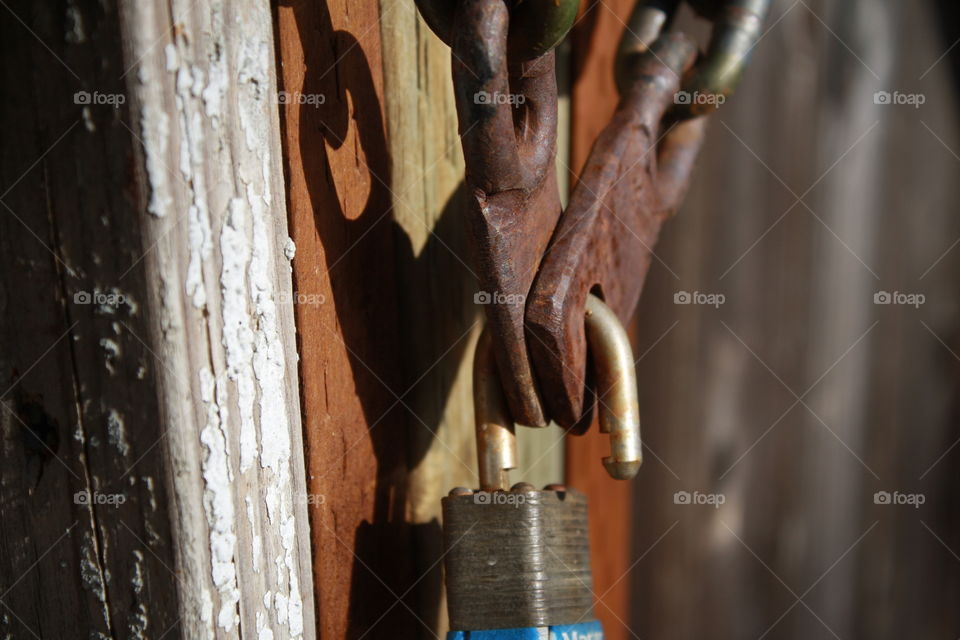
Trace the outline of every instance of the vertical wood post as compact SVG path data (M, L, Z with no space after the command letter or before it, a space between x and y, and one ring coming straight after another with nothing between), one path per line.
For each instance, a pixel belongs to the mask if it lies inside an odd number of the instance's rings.
M267 2L165 2L137 0L84 5L11 2L3 23L5 59L24 62L4 67L4 86L18 86L22 96L0 110L17 144L3 146L3 291L4 309L0 353L3 402L2 577L3 630L17 637L315 638L289 261L294 249L287 236L270 10Z

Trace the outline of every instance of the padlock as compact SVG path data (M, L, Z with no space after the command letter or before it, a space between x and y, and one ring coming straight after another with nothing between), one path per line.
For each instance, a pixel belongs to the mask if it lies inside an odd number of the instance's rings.
M517 466L516 439L505 396L497 377L491 337L485 329L478 342L474 362L474 400L480 489L455 488L442 501L447 599L451 630L446 640L603 640L602 626L594 617L586 496L560 485L547 485L542 491L523 481L509 488L509 472ZM611 437L611 455L602 461L612 477L625 479L634 476L640 464L639 426L633 360L626 334L614 315L597 297L589 296L586 321L587 333L596 366L601 429Z
M600 640L603 631L593 615L593 595L589 552L586 497L578 492L550 485L540 492L527 483L520 483L508 491L475 491L456 489L442 500L443 510L446 580L451 633L447 640L521 640L554 637L558 639Z

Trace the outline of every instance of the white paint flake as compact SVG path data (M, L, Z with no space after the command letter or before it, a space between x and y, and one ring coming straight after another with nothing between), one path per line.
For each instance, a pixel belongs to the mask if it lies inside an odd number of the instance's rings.
M166 217L173 201L169 173L165 160L168 150L168 141L170 137L169 117L162 107L162 101L158 100L143 100L140 123L144 151L148 185L151 191L147 209L149 213L159 218ZM142 65L138 73L138 78L141 85L150 85L153 80L146 65Z
M107 428L108 440L117 450L123 456L127 456L129 452L129 444L126 439L125 426L122 416L118 413L116 409L111 408L108 412L107 417Z
M238 609L239 593L237 582L237 571L234 557L236 545L235 520L232 484L233 475L229 467L225 430L227 413L225 403L225 391L222 381L216 380L210 370L205 367L199 373L201 398L207 410L207 422L201 433L200 440L206 451L202 465L205 484L203 501L209 530L211 561L211 575L220 597L220 610L217 617L218 625L227 631L232 631L239 621Z
M240 423L240 472L245 472L252 466L257 454L256 424L254 416L254 406L256 395L252 366L254 338L248 306L247 269L252 253L249 237L247 201L234 197L229 204L228 213L221 232L220 249L223 257L220 281L222 298L223 330L223 345L226 352L228 377L236 383Z
M103 350L105 355L104 362L106 369L111 375L115 373L114 361L121 355L121 348L117 342L109 338L101 338L99 344Z
M74 44L83 44L87 39L82 13L71 1L66 10L66 24L65 39L67 43Z
M138 550L133 550L134 562L134 566L131 578L131 583L134 589L134 591L138 596L143 591L144 585L144 570L143 572L144 557L142 552Z
M274 636L273 631L267 627L267 623L265 619L267 616L262 612L258 611L256 614L256 623L258 635L257 640L273 640Z
M254 507L252 499L249 495L245 497L246 510L248 521L252 534L251 550L253 569L255 573L260 573L260 568L262 552L262 539L258 531L254 514Z
M85 129L89 132L94 133L97 129L96 125L93 120L91 111L89 106L84 106L81 111L81 113Z
M173 43L169 43L164 47L165 61L165 67L166 71L172 73L177 71L179 67L179 55L176 47Z

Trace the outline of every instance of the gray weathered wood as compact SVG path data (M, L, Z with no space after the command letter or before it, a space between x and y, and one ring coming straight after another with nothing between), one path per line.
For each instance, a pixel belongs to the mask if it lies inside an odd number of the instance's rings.
M4 210L0 214L3 248L0 371L3 379L0 589L0 630L14 637L261 638L315 637L289 262L294 249L287 239L270 6L253 0L230 3L105 2L98 5L10 3L3 24L4 59L22 62L4 66L3 85L18 91L1 109L5 140L0 169ZM88 490L93 505L73 497Z
M702 638L839 638L957 637L960 625L955 604L960 571L958 531L949 492L957 473L956 448L928 471L956 440L957 326L959 254L954 251L932 266L958 237L958 121L947 58L934 64L953 42L940 39L928 3L774 1L770 31L758 45L742 88L715 115L687 203L666 229L657 253L669 268L655 264L638 313L641 343L654 346L638 366L645 439L651 453L637 481L635 559L643 557L630 574L634 597L633 630L641 637ZM927 502L919 509L873 504L875 491L922 492ZM874 104L874 91L924 92L927 102L920 108ZM727 500L719 509L674 504L674 491L722 493ZM875 292L923 292L927 302L920 307L874 305ZM672 304L676 291L725 294L721 308Z

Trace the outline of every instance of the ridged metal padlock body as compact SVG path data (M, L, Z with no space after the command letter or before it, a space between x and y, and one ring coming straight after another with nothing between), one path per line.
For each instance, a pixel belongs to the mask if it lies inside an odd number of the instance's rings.
M531 489L491 492L456 490L442 500L446 579L450 624L452 630L502 629L576 624L593 619L593 600L589 550L586 496L573 490L537 490Z

